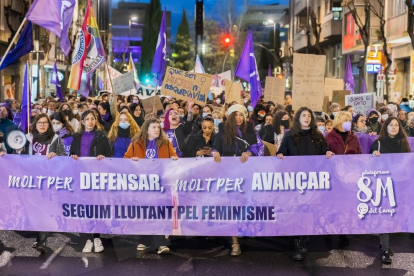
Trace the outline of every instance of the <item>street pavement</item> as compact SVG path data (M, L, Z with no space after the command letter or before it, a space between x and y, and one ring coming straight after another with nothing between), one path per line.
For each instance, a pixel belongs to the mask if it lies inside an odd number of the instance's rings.
M48 251L42 255L31 247L37 235L33 232L22 232L0 231L0 275L57 275L61 276L78 275L169 275L206 275L210 276L245 275L332 275L336 276L373 275L414 275L414 234L392 234L390 244L394 254L392 265L383 265L380 259L379 238L374 235L359 235L349 236L350 246L340 247L338 236L309 236L307 258L302 262L293 262L291 239L287 237L257 238L241 238L242 256L230 257L230 244L228 238L184 237L174 237L170 239L172 254L160 256L150 249L146 252L136 251L136 245L143 241L137 236L119 236L101 235L105 250L101 253L81 253L85 240L77 234L69 233L53 233L48 240Z

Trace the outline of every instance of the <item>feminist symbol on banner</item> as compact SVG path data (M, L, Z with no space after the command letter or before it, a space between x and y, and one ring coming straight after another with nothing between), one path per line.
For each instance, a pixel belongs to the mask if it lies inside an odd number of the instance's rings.
M364 216L368 211L369 208L367 204L365 203L360 203L357 208L358 213L359 213L358 217L361 219L365 217Z
M146 157L149 159L153 159L155 157L156 153L154 149L147 149L146 152Z

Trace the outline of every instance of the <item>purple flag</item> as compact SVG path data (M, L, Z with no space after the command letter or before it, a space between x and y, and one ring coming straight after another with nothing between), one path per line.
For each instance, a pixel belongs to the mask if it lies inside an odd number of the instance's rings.
M360 93L367 93L367 91L365 79L362 79L361 89Z
M28 118L31 114L31 110L30 97L31 99L30 92L30 87L28 81L28 65L26 62L25 71L23 85L23 92L22 90L23 95L22 99L21 116L21 122L20 127L22 131L26 133L28 129L29 123L30 123Z
M56 94L59 99L63 102L64 100L63 94L62 93L60 81L58 75L57 65L55 61L53 72L52 75L50 82L52 84L56 85Z
M355 84L353 75L351 62L349 53L347 57L347 58L345 74L344 77L345 89L350 91L352 95L353 93L354 95L354 90Z
M271 77L272 75L271 65L269 63L268 76Z
M165 10L164 10L160 28L157 44L153 61L151 73L157 78L158 84L158 86L163 79L165 71L166 61L166 14Z
M26 16L28 20L50 31L60 38L60 46L64 54L68 57L71 47L70 42L68 36L68 32L72 21L75 4L75 0L34 0L34 1Z
M254 108L257 103L262 95L262 89L255 56L254 55L252 33L253 32L249 31L239 62L235 72L236 76L250 82L251 104Z

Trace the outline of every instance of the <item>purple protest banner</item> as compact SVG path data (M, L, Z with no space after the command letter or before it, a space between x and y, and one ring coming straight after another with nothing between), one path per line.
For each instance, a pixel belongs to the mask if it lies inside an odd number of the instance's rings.
M414 207L412 182L414 171L395 164L413 164L414 154L385 154L380 157L370 155L334 156L330 159L320 156L286 157L282 160L275 157L252 157L243 165L237 157L222 158L221 164L215 163L212 158L191 158L174 161L167 159L140 160L136 162L131 160L107 158L101 161L91 158L82 159L78 161L65 157L58 157L48 160L43 156L6 155L0 159L0 198L2 205L0 216L0 230L10 230L134 234L223 236L272 236L414 232L414 215L411 211Z
M363 154L369 154L371 147L373 143L378 137L378 135L374 135L370 136L371 135L367 134L356 133L357 136L360 144L361 150ZM414 152L414 137L408 137L408 141L410 145L411 150Z

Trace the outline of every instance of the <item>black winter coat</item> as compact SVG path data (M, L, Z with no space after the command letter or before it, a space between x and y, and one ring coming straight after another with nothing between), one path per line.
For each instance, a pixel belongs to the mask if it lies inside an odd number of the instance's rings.
M221 156L241 156L245 152L250 150L250 146L257 143L257 137L252 123L247 121L247 129L246 134L242 136L243 141L237 138L235 140L232 144L225 144L223 138L224 140L224 135L225 131L223 122L219 126L219 132L215 138L213 149L220 153ZM237 146L237 153L236 150L236 144Z
M321 145L317 146L312 139L311 134L311 130L302 130L300 133L300 142L298 147L295 146L291 131L285 133L284 137L280 146L277 152L277 155L281 153L285 156L297 156L318 155L325 155L328 150L327 144L322 134L320 132L320 136L322 140Z
M100 155L102 155L106 157L111 157L114 155L113 154L110 142L106 135L103 132L99 131L95 131L95 134L91 144L89 156L92 157L96 157ZM77 133L73 135L73 140L72 142L70 151L70 155L75 155L80 156L81 146L81 141L82 135L81 133Z
M196 152L205 147L213 148L216 136L217 135L213 132L209 141L207 143L203 136L203 132L199 131L196 135L192 135L187 138L187 142L186 147L188 155L188 157L196 157Z

